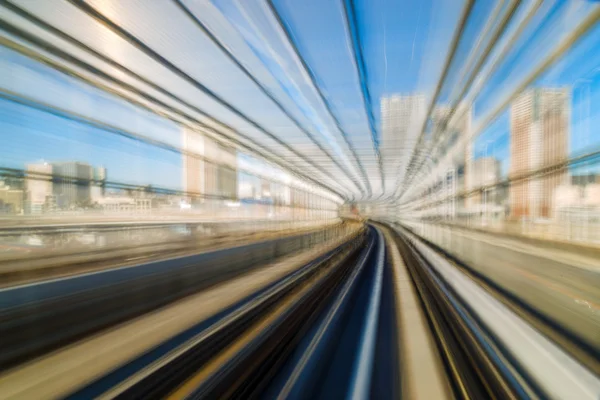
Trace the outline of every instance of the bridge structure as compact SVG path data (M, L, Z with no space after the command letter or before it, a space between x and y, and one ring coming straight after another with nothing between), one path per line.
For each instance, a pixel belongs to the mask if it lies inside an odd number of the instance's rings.
M514 398L600 399L600 133L596 132L600 87L600 3L589 0L397 0L0 0L0 399L101 398L455 399Z

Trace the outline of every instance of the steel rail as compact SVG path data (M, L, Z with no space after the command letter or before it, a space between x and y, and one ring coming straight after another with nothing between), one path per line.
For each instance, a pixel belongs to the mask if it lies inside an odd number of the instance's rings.
M367 399L375 383L370 380L375 372L375 343L379 327L377 320L380 312L385 256L385 243L376 229L371 228L371 243L357 262L343 266L344 271L341 276L335 271L328 272L328 276L338 275L334 289L323 290L316 287L310 289L320 298L314 306L316 313L305 314L299 306L295 316L275 315L268 317L270 326L263 326L257 335L254 328L240 339L244 343L242 348L234 346L221 357L215 359L218 365L212 365L195 373L182 388L173 394L170 399L231 396L245 398L287 398L287 393L293 396L312 396L330 398L355 397ZM351 285L358 284L356 295L360 296L365 307L349 300ZM299 332L285 333L279 329L284 318L292 318L287 323ZM333 340L332 330L343 332L340 344ZM322 356L316 369L310 369L310 359L316 362L318 353ZM332 374L339 378L334 382L328 378ZM289 392L290 384L296 388L294 393ZM365 268L368 259L373 268ZM352 327L350 319L359 325ZM346 362L349 355L354 362ZM381 356L381 348L376 357ZM340 373L339 368L346 370Z
M383 273L385 262L385 241L381 230L375 228L377 237L378 246L374 284L370 295L366 319L359 344L358 354L350 384L349 391L345 398L355 400L368 399L371 388L371 379L373 370L375 347L381 300Z
M180 0L172 0L183 13L190 18L193 22L210 40L221 52L226 55L228 59L236 65L260 90L264 94L275 104L278 109L282 112L325 154L327 158L333 162L342 173L348 177L359 191L363 191L354 177L346 170L343 167L338 160L331 155L331 154L302 123L287 110L269 89L254 76L250 71L219 38L215 36L205 24Z
M504 287L472 266L466 263L445 249L425 238L420 238L425 244L443 256L468 277L504 303L514 312L527 318L528 322L554 342L560 345L584 366L596 375L600 375L600 350L586 339L558 322L550 315L544 314L517 294ZM450 224L439 224L450 229L457 227ZM406 227L404 228L416 235L418 235L412 228Z
M243 398L253 398L267 391L277 394L280 390L271 386L270 378L285 383L287 374L280 375L280 367L301 367L306 373L315 376L315 372L300 366L291 351L299 344L295 354L305 360L303 347L298 340L314 344L327 353L329 344L335 345L330 328L342 329L358 287L373 300L358 319L369 326L368 330L377 329L377 323L373 323L373 316L379 313L379 308L373 305L382 294L377 288L384 284L380 273L384 266L385 241L373 229L367 247L362 247L366 240L360 234L336 249L302 267L204 321L200 322L124 365L110 371L71 394L66 398L106 398L123 397L134 398L166 397L170 399L222 395L238 395ZM356 332L357 343L366 338L359 325ZM360 277L368 273L374 277L365 285ZM347 386L338 384L336 390L340 394L347 392ZM377 262L379 271L367 267L368 262ZM329 340L322 342L319 332L328 336ZM352 370L358 365L346 364L347 369ZM294 381L304 387L306 382ZM314 351L312 357L316 361Z
M417 257L423 269L422 273L430 283L434 286L433 291L438 298L437 300L446 311L452 331L462 339L460 345L462 345L469 360L473 364L472 367L478 374L487 397L497 396L503 398L535 398L540 392L536 384L528 381L521 376L518 367L512 364L510 357L503 353L503 349L493 340L493 332L487 331L470 311L467 304L461 301L458 296L436 272L425 258L417 250ZM472 398L482 398L479 394Z
M273 311L256 319L251 325L249 330L226 349L223 355L194 373L186 382L167 397L171 400L183 398L256 398L264 391L290 353L294 346L312 324L329 299L346 278L352 266L348 261L353 258L355 251L341 256L330 265L318 271L310 277L305 278L303 284L277 305Z
M475 359L468 351L468 340L462 340L460 329L464 329L464 325L460 323L460 317L456 318L452 314L452 309L448 307L438 286L431 283L431 277L423 267L421 258L413 250L409 241L395 229L395 243L401 252L416 291L422 303L422 307L430 324L439 348L439 353L445 363L445 372L449 379L453 397L465 399L473 399L486 398L485 388L481 381L481 377L477 372L473 373L474 366L470 363ZM454 324L448 319L454 317Z
M171 366L177 364L182 370L194 371L193 365L201 365L236 339L232 332L243 333L245 325L269 311L282 299L309 278L319 272L325 265L334 261L344 246L340 247L314 260L228 308L214 317L187 330L188 334L174 337L170 346L161 346L151 352L151 359L133 369L121 368L98 380L81 391L96 396L112 397L127 394L145 395L159 391L163 395L167 395L169 391L164 375L169 375L169 386L177 386L176 382L182 378ZM110 375L119 375L118 383L105 384ZM219 336L225 332L231 333L227 340L219 340ZM199 354L199 357L190 358L189 354ZM162 375L162 379L155 378Z
M403 250L397 233L390 224L372 223L383 231L386 241L386 250L389 254L388 260L391 271L386 278L393 282L393 301L396 316L394 333L398 344L398 358L395 376L398 383L397 394L390 398L397 398L421 400L437 399L441 400L454 398L452 388L449 380L450 376L445 368L441 352L445 351L442 345L443 338L438 337L438 343L432 333L437 330L435 325L427 319L427 300L419 297L419 291L417 279L412 279L409 267L408 253Z
M70 394L70 398L145 398L166 397L170 399L209 397L270 398L299 398L308 397L373 399L374 393L384 393L386 388L377 387L384 360L393 349L380 347L386 328L380 322L390 310L385 310L384 290L392 289L384 273L390 266L385 262L386 244L378 228L371 228L368 242L360 234L341 246L277 280L213 316L201 321L114 369L110 369ZM447 374L454 395L460 398L525 398L572 394L584 400L600 393L600 381L568 357L472 281L455 269L410 231L400 230L391 245L397 245L404 258L413 284L438 345L434 347L445 361L439 372ZM421 375L419 384L427 385L429 377ZM391 341L384 346L400 345ZM401 374L417 373L412 370Z
M211 139L227 147L232 143L241 148L289 171L293 174L341 197L345 196L299 171L296 166L288 166L289 161L283 162L275 160L273 156L283 160L284 158L268 149L251 138L236 130L232 127L216 119L202 110L177 96L151 81L139 75L113 60L105 56L65 33L11 3L6 0L0 0L0 5L8 9L32 23L65 40L76 47L95 56L102 61L136 79L164 95L199 114L225 129L232 131L245 140L251 143L252 147L229 135L161 101L145 92L74 57L55 46L29 34L5 21L0 21L1 27L11 33L57 56L77 65L91 73L125 88L129 91L180 116L191 123L200 126L203 133L210 133ZM171 115L159 112L136 100L97 82L92 81L78 73L30 51L12 46L13 50L44 63L86 83L118 97L136 106L144 109L156 115L169 119L178 124L186 126L181 120L175 119ZM230 143L222 143L223 138ZM6 45L6 39L2 38Z
M302 328L298 334L303 339L291 341L290 332L285 333L287 339L283 339L277 325L281 326L283 315L269 317L269 326L263 326L255 339L242 338L243 348L235 347L223 357L216 358L218 365L196 371L181 390L177 390L169 399L193 398L222 395L255 398L266 395L270 398L299 398L303 396L325 396L329 398L351 398L366 399L373 395L373 370L370 366L375 362L373 353L375 334L365 334L377 330L378 323L373 321L380 312L382 276L385 243L375 231L379 248L377 257L365 255L356 265L359 270L350 270L330 304L317 319L305 315L301 317L316 322L310 329ZM492 337L480 327L479 323L437 276L428 273L415 281L426 300L427 309L436 319L433 323L446 352L448 373L454 378L455 393L476 399L500 393L520 397L533 391L521 381L511 380L513 371L509 359L496 352L497 347L490 343ZM349 329L341 326L344 313L357 313L356 305L343 311L344 306L348 307L354 281L365 281L360 297L365 306L355 322L360 321L355 342L340 337L341 344L335 343L332 335L341 329ZM375 261L371 268L372 278L358 278L368 257ZM346 360L350 357L355 362L342 364L339 356L351 348L356 352L341 358ZM337 369L341 368L352 371L347 376ZM339 379L334 383L329 380L334 376ZM302 323L296 320L294 327ZM282 364L282 358L290 359ZM289 345L296 349L290 352ZM174 366L165 370L172 371ZM162 379L158 375L155 381Z
M352 154L354 159L360 170L367 188L370 197L372 193L372 188L366 171L354 146L350 141L349 136L342 127L341 122L335 114L331 104L324 94L321 88L318 84L316 74L303 57L296 42L291 34L290 29L284 21L274 5L273 0L265 0L272 14L277 22L287 41L301 65L303 69L308 76L312 86L314 88L327 111L333 120L338 130Z
M306 343L300 343L298 349L292 357L293 368L284 371L283 377L275 381L268 391L268 398L287 399L301 399L303 395L311 394L316 387L319 373L324 371L324 367L320 361L326 356L327 348L334 345L335 334L342 330L344 310L349 304L358 284L359 278L375 245L375 241L371 241L354 269L325 315L316 326L314 332L309 332Z

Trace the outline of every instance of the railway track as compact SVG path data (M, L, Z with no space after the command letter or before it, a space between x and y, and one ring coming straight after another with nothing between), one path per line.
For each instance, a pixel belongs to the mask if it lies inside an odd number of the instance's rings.
M600 394L600 377L535 329L498 298L502 293L490 293L481 281L461 270L410 232L380 224L370 224L365 232L152 348L73 390L67 398L180 399L226 398L239 399L320 399L345 398L362 399L429 398L420 394L437 385L447 398L467 399L560 398L597 399ZM430 336L431 363L425 366L419 357L411 357L405 340L412 335ZM407 313L418 313L426 322L421 328L402 319ZM406 301L409 294L402 284L409 284L414 290L415 302ZM407 271L404 283L397 273L402 270ZM402 260L392 255L398 251Z

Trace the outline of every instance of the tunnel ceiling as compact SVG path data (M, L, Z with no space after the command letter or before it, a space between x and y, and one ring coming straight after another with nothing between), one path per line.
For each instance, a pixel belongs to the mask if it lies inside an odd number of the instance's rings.
M504 61L543 19L537 18L542 12L543 1L375 0L162 0L158 1L137 0L11 0L2 4L3 44L92 83L106 90L242 150L275 163L303 178L318 183L348 200L397 200L422 176L415 173L432 167L452 144L452 136L490 120L504 103L486 101L478 119L472 115L471 104L486 87L491 70ZM508 97L525 77L504 88Z

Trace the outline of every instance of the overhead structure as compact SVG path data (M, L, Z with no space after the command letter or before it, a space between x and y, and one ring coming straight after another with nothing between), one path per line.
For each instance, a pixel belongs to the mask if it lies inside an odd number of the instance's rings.
M283 0L213 1L179 0L149 1L139 0L7 0L0 2L0 44L4 50L42 63L93 89L190 130L199 132L217 142L274 165L346 202L362 201L411 209L421 198L449 185L454 189L442 192L445 198L457 198L470 191L481 190L482 183L473 179L473 146L478 147L477 139L507 111L514 100L597 28L600 6L591 0L575 10L558 1L535 0L398 2L363 0ZM76 107L60 99L50 105L46 98L3 85L0 95L3 99L105 127L114 126L109 113L99 108L97 115L81 115ZM547 47L528 64L514 61L545 33L554 29L555 35L543 44ZM125 130L135 137L147 137L133 126Z

